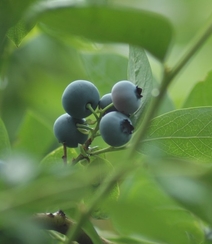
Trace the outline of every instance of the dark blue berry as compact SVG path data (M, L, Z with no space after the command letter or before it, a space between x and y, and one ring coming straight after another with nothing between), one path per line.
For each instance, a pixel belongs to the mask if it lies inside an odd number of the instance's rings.
M68 147L75 148L73 147L78 147L78 144L82 144L87 140L88 136L88 135L81 133L77 128L77 124L84 124L84 120L82 119L76 119L71 116L67 114L64 114L57 118L57 119L54 124L53 128L55 136L58 140L59 142L64 144Z
M104 97L103 95L99 102L99 108L103 109L112 103L112 98L111 93L107 93L109 94L105 94ZM117 110L114 106L113 104L113 106L109 108L104 112L106 113L114 111L118 111Z
M100 131L100 133L104 141L111 146L115 147L119 147L122 146L128 142L131 138L134 128L132 124L132 123L128 117L120 112L114 111L109 113L108 113L101 119L99 127Z
M99 100L100 99L98 90L94 84L88 81L84 80L76 80L68 85L64 91L62 97L62 104L66 112L70 115L75 118L84 118L88 116L92 113L86 106L90 103L94 111L97 108Z
M141 103L141 99L142 97L141 92L142 94L142 89L137 86L131 82L126 80L125 80L117 82L114 86L113 86L111 94L113 103L115 107L117 110L126 114L133 114L139 107Z

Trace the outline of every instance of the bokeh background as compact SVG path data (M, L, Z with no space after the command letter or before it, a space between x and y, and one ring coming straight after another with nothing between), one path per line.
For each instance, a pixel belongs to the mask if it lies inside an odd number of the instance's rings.
M71 82L78 79L86 79L92 81L98 88L101 96L111 91L112 86L119 80L127 79L128 51L128 45L95 43L88 40L74 36L57 36L40 23L27 34L18 47L8 38L5 52L1 59L0 88L0 115L7 129L14 153L18 152L19 157L14 154L10 168L4 177L0 194L2 215L1 213L0 225L4 226L7 221L11 224L7 211L12 215L11 220L16 219L15 227L19 226L19 211L21 217L26 214L39 211L53 211L62 208L66 210L75 206L75 201L79 201L86 192L88 183L92 181L95 173L78 172L74 170L69 172L57 171L45 173L40 173L35 165L48 153L60 146L54 137L52 129L54 121L64 112L61 102L61 96L66 86ZM119 205L111 209L114 219L118 220L118 225L124 234L126 229L132 231L142 225L147 234L167 234L170 239L174 239L173 243L183 243L165 229L171 215L173 223L179 223L180 233L184 233L184 225L180 224L182 219L189 222L197 234L203 239L203 232L191 217L186 210L179 214L178 207L159 187L147 170L143 168L128 177L122 187L121 203L125 203L119 212ZM192 42L207 22L211 14L212 4L211 0L109 0L91 0L87 2L105 2L109 4L151 11L162 15L170 21L174 30L172 45L165 61L168 67L173 67L187 50ZM167 91L171 100L166 100L173 104L173 108L181 108L190 92L197 82L204 80L212 67L212 42L210 38L175 79ZM154 79L160 84L162 73L162 64L147 52ZM114 165L118 162L122 163L126 157L125 153L113 153L107 157ZM175 210L168 208L157 216L151 210L151 206L156 207L172 206ZM193 194L204 192L206 197L201 199L211 200L208 191L199 190L199 183L197 180L197 190ZM50 157L50 161L57 161L63 151L61 149ZM199 168L193 165L186 170L190 174L200 172ZM196 188L185 188L188 179L177 189L181 194L181 189L192 189ZM129 207L130 221L124 221L121 217L127 216ZM184 162L182 162L179 172L184 174ZM76 156L76 152L70 149L70 158ZM96 144L101 147L102 140L97 139ZM142 221L143 215L150 221L147 223ZM178 229L173 228L175 234L178 235ZM26 159L19 156L21 151ZM29 158L34 160L31 165ZM176 176L176 182L181 182ZM166 165L159 170L166 169ZM155 172L160 168L157 165ZM202 208L207 209L203 203ZM186 212L186 217L181 218ZM169 180L166 186L170 185ZM146 207L150 208L146 212ZM27 231L23 228L23 233Z

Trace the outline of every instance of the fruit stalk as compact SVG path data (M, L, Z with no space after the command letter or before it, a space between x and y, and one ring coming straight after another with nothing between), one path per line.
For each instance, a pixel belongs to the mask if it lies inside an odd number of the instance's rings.
M125 146L117 148L109 146L109 147L98 150L90 153L91 156L97 155L109 152L118 151L123 150L129 147L127 146Z
M63 147L64 155L62 157L64 164L67 165L67 148L65 143L63 143Z

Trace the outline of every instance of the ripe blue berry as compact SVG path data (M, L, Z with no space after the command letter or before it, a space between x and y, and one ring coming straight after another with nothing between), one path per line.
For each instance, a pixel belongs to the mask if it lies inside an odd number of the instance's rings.
M131 82L126 80L125 80L117 82L114 86L113 86L111 94L112 94L112 100L114 105L117 110L126 114L133 114L139 107L141 103L141 99L142 97L141 92L142 94L142 89L137 86Z
M94 111L95 110L98 104L99 100L99 94L98 90L94 84L88 81L84 80L76 80L68 85L64 91L62 97L62 104L66 112L73 117L78 119L87 117L88 116L92 113L86 106L88 105L86 104L92 104L91 105Z
M99 104L99 108L103 109L112 103L112 100L111 93L107 93L109 94L106 94L100 99ZM117 111L117 109L113 106L111 107L110 108L106 110L106 113L114 111Z
M73 148L78 146L78 144L82 144L87 140L88 136L88 135L81 133L77 128L76 124L84 124L84 120L82 119L76 119L67 114L64 114L57 118L57 119L54 124L53 128L55 136L58 140L60 143L64 143L67 147L69 147Z
M115 111L108 113L101 119L99 127L100 131L100 133L104 141L111 146L115 147L119 147L127 143L131 138L134 127L133 127L131 122L129 118L123 114L119 112Z

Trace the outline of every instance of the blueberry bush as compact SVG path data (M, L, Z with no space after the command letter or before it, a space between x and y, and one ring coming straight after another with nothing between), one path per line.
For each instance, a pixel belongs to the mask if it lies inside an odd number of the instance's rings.
M0 5L0 243L47 244L77 243L86 244L212 244L212 82L211 37L212 32L211 1L185 0L172 1L164 0L139 1L133 0L21 0L1 0Z

